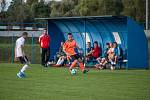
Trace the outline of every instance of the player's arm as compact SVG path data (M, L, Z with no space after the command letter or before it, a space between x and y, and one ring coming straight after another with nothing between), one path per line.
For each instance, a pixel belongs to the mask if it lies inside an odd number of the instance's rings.
M76 45L76 47L80 52L80 49L78 45Z
M67 56L70 56L70 53L67 52L66 49L63 48L63 50Z
M16 46L14 52L15 50L15 56L14 61L17 61L16 50L17 49Z
M67 51L68 44L65 42L63 46L63 51L67 54L65 55L70 56L70 52L69 54Z
M90 54L96 51L94 49L90 51Z
M43 33L39 38L39 44L41 44L41 41L43 37ZM50 36L49 39L50 41Z

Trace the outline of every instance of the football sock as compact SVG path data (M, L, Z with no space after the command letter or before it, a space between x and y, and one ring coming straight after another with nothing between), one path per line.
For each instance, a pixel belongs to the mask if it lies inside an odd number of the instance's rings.
M79 63L79 64L81 71L84 71L85 67L84 67L83 63Z
M75 61L77 60L73 61L70 67L70 69L71 69L76 66L77 61Z
M25 64L20 71L23 73L24 73L24 72L29 66L26 64Z

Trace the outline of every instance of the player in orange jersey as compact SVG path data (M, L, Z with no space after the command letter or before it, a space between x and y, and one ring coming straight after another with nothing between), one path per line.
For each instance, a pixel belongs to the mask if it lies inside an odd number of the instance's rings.
M79 64L80 68L83 73L87 73L89 71L87 70L86 70L79 55L77 55L79 54L75 52L76 47L79 51L80 49L77 45L75 40L73 38L71 33L68 33L68 39L65 43L64 42L63 49L67 56L69 56L72 61L72 63L70 67L69 66L70 73L73 68L74 67L75 67L77 63Z

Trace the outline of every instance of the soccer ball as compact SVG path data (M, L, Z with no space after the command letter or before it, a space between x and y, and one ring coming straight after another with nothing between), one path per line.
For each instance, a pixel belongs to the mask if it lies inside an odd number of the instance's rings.
M76 75L77 71L77 69L72 69L71 72L72 75Z

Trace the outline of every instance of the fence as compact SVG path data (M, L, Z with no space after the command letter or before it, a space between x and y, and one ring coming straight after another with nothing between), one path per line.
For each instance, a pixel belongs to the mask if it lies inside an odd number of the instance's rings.
M15 62L14 57L15 53L14 55L15 43L15 42L18 37L14 36L4 37L0 36L0 63L13 63ZM29 58L32 64L33 63L40 63L40 48L38 42L38 38L33 36L31 37L30 37L26 40L25 47L24 46L25 53Z
M40 63L40 47L38 43L38 38L40 35L42 31L46 26L46 23L22 23L24 24L20 23L0 23L1 27L0 25L0 63L15 63L19 62L14 60L15 56L14 57L15 53L14 52L16 39L21 36L21 34L25 31L29 33L29 37L26 40L24 50L25 50L25 54L27 55L31 62L32 63ZM21 25L21 26L18 25L22 24Z

